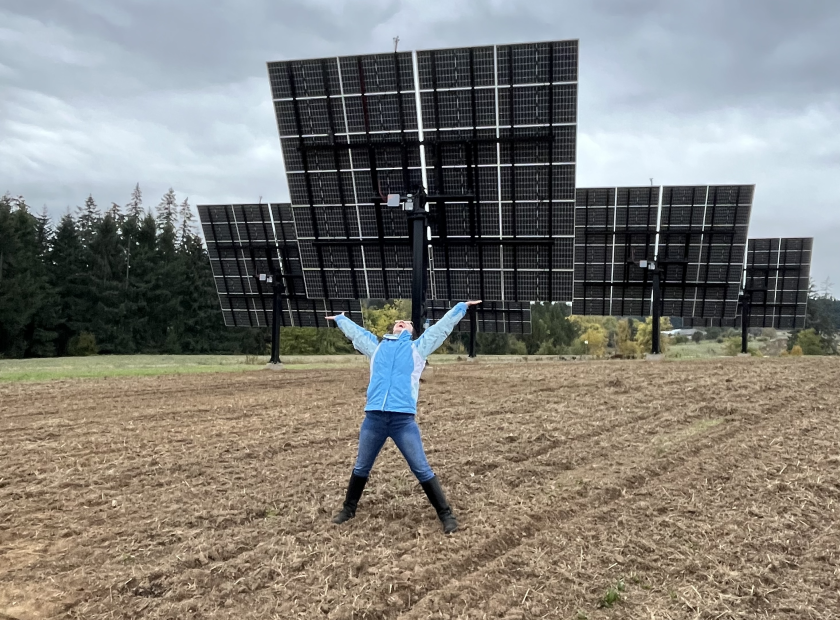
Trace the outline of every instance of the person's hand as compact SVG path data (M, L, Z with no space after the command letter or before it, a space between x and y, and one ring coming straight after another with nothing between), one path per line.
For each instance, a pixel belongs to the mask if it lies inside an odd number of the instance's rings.
M341 313L331 316L325 316L325 319L328 320L336 320L336 318L340 316L344 316L345 312L341 312Z
M477 305L482 303L482 300L475 300L471 301L467 301L465 302L468 307L470 306Z

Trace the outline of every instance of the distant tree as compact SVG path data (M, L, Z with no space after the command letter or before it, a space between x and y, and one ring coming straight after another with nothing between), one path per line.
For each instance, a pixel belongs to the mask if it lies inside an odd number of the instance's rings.
M830 277L826 277L821 283L818 295L814 295L817 297L824 298L833 298L832 294L833 284L831 281ZM813 285L811 285L811 289L814 289Z
M174 230L178 212L177 196L171 187L164 195L157 207L157 221L161 230L170 227Z
M838 353L837 340L838 331L840 327L840 302L828 295L817 294L812 285L807 306L807 311L805 324L806 328L814 329L820 340L823 353L835 355Z
M638 327L635 340L638 347L639 347L640 353L645 354L651 352L652 348L652 317L647 317L644 323L640 323ZM670 321L667 317L660 318L660 332L664 331L668 331L672 329ZM660 350L664 353L667 349L669 344L667 338L660 337Z
M393 300L380 309L369 307L363 307L363 319L366 328L380 338L394 325L392 324L398 320L406 320L411 318L411 304L410 300Z
M623 319L618 322L616 336L616 348L618 353L622 358L629 359L633 359L639 357L640 353L638 345L633 339L632 328L630 319Z
M828 352L823 347L823 343L818 333L812 328L800 331L797 336L796 343L801 349L804 355L823 355Z
M131 197L126 206L127 216L132 217L138 221L143 218L142 193L138 182L132 192Z
M14 198L5 194L0 201L0 356L19 357L30 355L54 355L55 332L51 329L54 318L54 292L50 286L47 268L43 260L49 241L41 237L44 233L41 222L31 214L23 198Z
M76 222L77 229L84 245L89 245L95 233L96 227L101 217L97 204L91 195L89 195L83 207L78 207Z
M183 246L186 240L195 235L194 224L194 216L188 198L185 198L179 207L180 226L178 231L177 238L178 243Z
M523 335L522 339L529 354L535 354L541 351L545 354L557 354L566 350L574 341L579 333L578 325L569 320L569 314L568 307L561 303L538 302L531 305L531 333Z
M605 357L608 341L608 332L606 328L595 323L588 325L587 329L577 338L582 344L587 354L597 357Z

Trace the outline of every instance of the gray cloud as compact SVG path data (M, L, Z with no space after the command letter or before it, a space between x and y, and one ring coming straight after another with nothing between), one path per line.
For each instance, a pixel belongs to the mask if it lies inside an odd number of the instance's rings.
M581 39L578 182L579 186L656 183L757 183L751 235L815 235L816 239L814 277L840 279L840 217L833 188L840 166L840 45L840 5L833 0L703 0L605 0L580 4L550 0L431 0L399 2L392 0L226 0L209 4L195 0L41 0L6 0L0 10L0 190L24 195L36 209L45 204L57 215L92 193L102 205L124 202L137 181L151 204L170 186L195 203L288 198L265 68L266 61L385 51L398 33L403 50L570 38Z

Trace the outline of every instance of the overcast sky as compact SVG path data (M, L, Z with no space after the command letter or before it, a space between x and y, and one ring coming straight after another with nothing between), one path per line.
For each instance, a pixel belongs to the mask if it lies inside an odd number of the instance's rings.
M149 207L170 187L194 204L288 199L265 65L266 61L389 51L397 34L403 50L580 38L580 71L577 185L587 186L665 184L756 183L750 236L815 236L814 277L818 282L830 276L840 294L840 7L838 0L503 0L51 0L1 0L0 5L0 193L22 194L37 211L44 205L59 216L92 194L100 205L123 204L138 181Z

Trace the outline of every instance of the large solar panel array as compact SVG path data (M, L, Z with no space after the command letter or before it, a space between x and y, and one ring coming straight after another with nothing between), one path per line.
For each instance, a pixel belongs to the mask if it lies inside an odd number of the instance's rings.
M745 291L751 296L749 327L771 327L779 329L793 329L805 327L810 276L810 268L813 238L765 238L761 239L749 239L745 267Z
M284 290L279 326L328 327L323 316L343 311L356 321L361 321L361 306L359 301L310 299L306 297L291 212L288 204L248 204L242 205L198 205L198 211L226 327L268 327L272 325L273 309L273 287L267 280L261 280L259 275L279 275L283 280Z
M531 333L531 309L529 303L519 302L494 302L484 302L476 307L476 314L478 333L498 333L527 334ZM433 322L441 319L444 315L456 302L433 300L427 303L428 318ZM455 327L455 332L470 332L469 314Z
M269 72L307 292L310 297L361 298L410 297L411 262L406 213L378 204L389 193L408 194L423 185L428 193L464 196L441 207L431 251L430 297L444 299L569 300L572 288L578 51L577 41L437 50L269 63Z
M736 315L741 275L754 187L750 185L735 186L698 186L578 189L576 202L575 291L572 310L576 314L642 316L650 314L653 284L652 273L629 262L655 259L664 270L661 286L664 316L684 317L701 321L718 321Z

